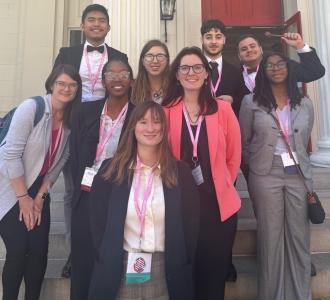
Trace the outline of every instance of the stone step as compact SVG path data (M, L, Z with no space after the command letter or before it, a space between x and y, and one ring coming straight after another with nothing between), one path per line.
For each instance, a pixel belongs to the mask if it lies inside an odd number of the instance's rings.
M238 272L238 277L236 283L226 283L226 300L256 300L256 258L253 256L240 256L233 259ZM49 260L46 274L41 293L40 299L45 300L62 300L69 299L70 284L70 280L61 278L59 276L62 267L65 262L61 260ZM312 291L314 300L324 300L330 296L330 287L329 283L330 273L330 254L313 254L312 257L313 262L317 270L317 276L312 278ZM23 300L24 290L24 285L23 283L18 300ZM2 270L3 263L0 259L0 269ZM0 285L0 296L2 296L2 291Z
M233 262L237 269L238 273L238 277L236 283L227 283L226 288L226 293L225 300L255 300L257 295L256 278L256 256L237 256L239 257L234 257ZM330 296L330 287L329 283L330 275L330 253L324 254L313 254L312 259L317 271L317 276L312 277L312 292L314 300L318 299L324 299Z
M238 229L237 231L233 249L233 255L256 255L256 231L257 223L255 219L238 219ZM319 225L311 225L311 251L315 253L330 253L330 219L328 216L324 223Z

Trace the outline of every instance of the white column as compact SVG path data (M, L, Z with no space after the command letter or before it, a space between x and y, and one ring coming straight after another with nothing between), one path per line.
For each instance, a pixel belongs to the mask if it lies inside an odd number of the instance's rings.
M316 48L320 58L326 70L325 76L319 80L319 91L320 98L319 113L320 137L317 143L317 151L311 155L311 161L314 166L325 167L330 167L330 54L330 20L329 16L330 12L330 0L318 0L313 2L315 26L316 36L315 34Z

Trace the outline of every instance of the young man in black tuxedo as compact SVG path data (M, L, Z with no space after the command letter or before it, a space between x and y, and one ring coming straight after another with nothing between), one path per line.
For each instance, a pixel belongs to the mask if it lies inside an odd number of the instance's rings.
M222 56L222 51L226 42L226 28L223 22L219 20L208 20L202 23L201 31L201 41L203 50L212 70L212 89L214 92L215 96L221 98L222 100L230 102L237 117L238 117L238 111L236 111L236 103L240 101L240 92L242 85L242 78L239 69L225 61Z
M82 102L103 100L105 96L105 90L102 84L102 76L101 72L103 67L110 58L115 57L124 57L127 61L127 55L109 46L105 43L105 39L110 29L108 10L104 6L97 4L93 4L86 7L82 13L81 30L84 34L86 38L86 42L81 45L61 48L54 64L54 67L60 64L68 64L73 66L78 70L82 80L83 89L82 96ZM70 163L67 163L63 171L65 187L64 205L66 229L69 240L71 237L71 206L74 186L72 180ZM62 273L62 277L70 277L71 273L71 254L67 262L63 268Z

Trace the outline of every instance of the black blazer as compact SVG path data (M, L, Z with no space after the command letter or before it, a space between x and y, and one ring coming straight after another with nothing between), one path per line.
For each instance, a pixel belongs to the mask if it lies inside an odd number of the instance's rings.
M106 99L101 100L81 103L72 123L72 126L70 138L70 160L72 172L72 176L74 185L74 193L72 201L72 207L75 207L79 202L81 193L87 193L80 190L81 181L86 167L91 167L94 162L96 154L96 150L99 140L100 118ZM127 125L131 113L135 105L129 102L127 113L123 126L120 139Z
M83 54L84 45L80 45L78 46L68 47L64 47L60 49L59 53L55 61L54 66L55 67L60 64L68 64L74 66L77 70L79 72L81 61ZM106 44L108 56L108 60L113 57L118 56L122 56L127 60L128 60L127 55L107 45Z
M95 176L90 196L91 202L91 232L94 239L94 246L96 250L96 257L89 292L89 300L115 300L122 277L127 272L123 268L124 251L123 249L124 229L130 190L127 178L119 185L111 181L105 181L99 173ZM199 225L199 204L198 191L189 168L184 162L177 162L179 183L175 188L169 188L163 185L165 202L165 269L168 292L171 300L194 300L193 265L196 249ZM106 160L103 165L107 164Z
M320 60L314 48L311 47L312 51L303 53L298 53L301 62L299 62L293 60L289 60L291 65L294 73L296 74L297 82L301 82L306 83L314 81L319 79L325 75L325 69ZM241 102L244 96L251 93L244 83L244 78L242 73L243 69L241 69L241 79L243 83L242 88L241 95L237 104L238 107L236 109L239 111L241 104Z
M240 96L240 92L242 87L242 76L240 70L223 59L221 79L221 81L218 88L216 92L216 97L223 95L229 95L233 97L233 102L232 107L237 117L238 117L238 113L236 113L236 107L239 106L235 104L238 102L241 102Z

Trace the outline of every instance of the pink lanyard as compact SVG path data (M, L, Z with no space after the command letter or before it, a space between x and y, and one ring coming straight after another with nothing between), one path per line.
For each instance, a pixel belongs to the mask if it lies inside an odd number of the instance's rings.
M52 141L51 139L51 143L49 147L49 151L48 155L49 155L48 169L50 169L52 161L59 145L62 132L63 122L61 122L60 125L59 130L56 137L54 148L52 150Z
M212 94L215 98L216 96L216 92L218 88L221 81L222 73L222 69L219 73L219 76L215 86L214 87L213 83L211 79L211 88Z
M105 146L115 130L119 123L125 116L128 107L128 103L125 105L119 114L113 125L106 134L105 131L105 127L107 112L107 105L105 102L105 108L103 113L102 114L100 123L99 138L99 142L97 146L96 156L95 161L98 162L104 150Z
M88 77L91 84L91 93L93 93L97 81L100 75L101 71L103 67L104 61L107 53L106 52L106 51L103 52L96 74L93 74L91 68L91 66L89 60L87 49L87 47L85 47L84 52L84 56L86 61L88 72Z
M252 80L247 71L247 68L244 64L243 67L243 75L245 84L249 90L250 92L254 92L253 91L255 87L255 80ZM258 72L259 66L259 64L256 70L256 74Z
M183 106L183 111L186 123L187 126L189 131L190 137L193 147L193 156L192 160L195 162L197 162L198 158L198 142L201 126L203 118L204 117L200 115L198 119L197 128L195 137L194 137L189 119L188 114L188 113L185 106Z
M287 104L288 105L283 108L284 109L288 110L286 114L285 113L284 118L280 116L283 116L283 114L279 115L279 114L276 109L276 111L277 117L280 124L281 129L286 140L289 144L289 129L290 111L290 106Z
M154 180L155 175L154 168L152 168L151 174L148 176L147 185L144 191L142 201L142 207L140 208L138 200L139 196L139 191L141 183L140 181L141 179L141 161L137 157L137 161L136 172L135 170L136 177L134 181L134 203L136 212L140 222L140 249L141 247L141 241L144 233L145 225L145 219L147 207L147 202L150 196L152 187Z

